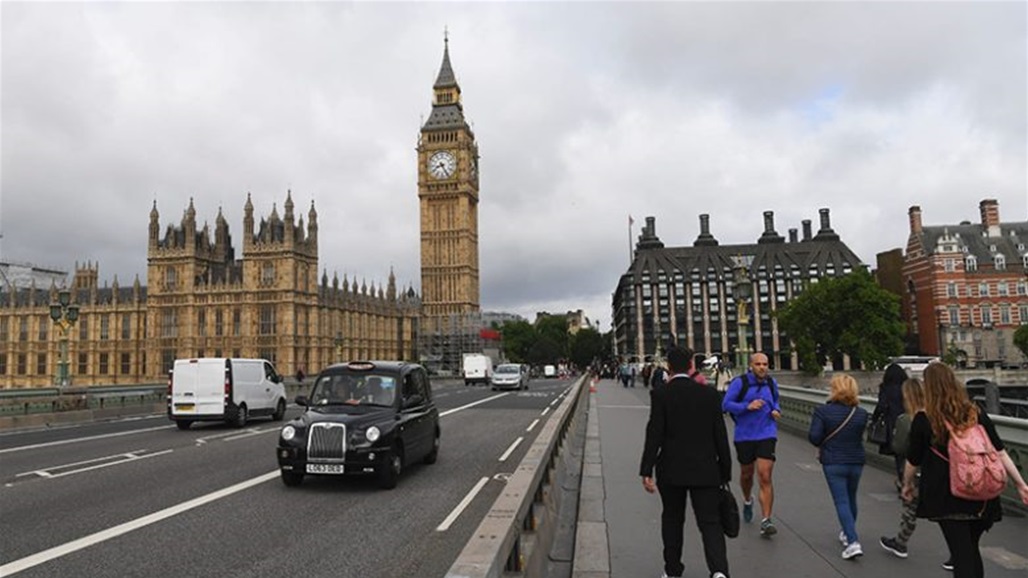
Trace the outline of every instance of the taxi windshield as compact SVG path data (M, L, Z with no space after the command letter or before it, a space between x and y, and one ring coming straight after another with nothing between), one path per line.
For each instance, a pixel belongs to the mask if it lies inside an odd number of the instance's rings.
M395 378L391 376L371 374L332 374L320 376L314 386L310 399L311 405L317 406L334 405L359 405L392 406L395 399Z

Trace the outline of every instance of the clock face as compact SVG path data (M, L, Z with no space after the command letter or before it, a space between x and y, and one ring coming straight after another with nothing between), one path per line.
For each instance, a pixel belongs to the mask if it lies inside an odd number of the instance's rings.
M456 168L456 159L452 153L448 151L440 151L435 153L429 158L427 167L430 174L437 179L443 179L451 177L454 173Z

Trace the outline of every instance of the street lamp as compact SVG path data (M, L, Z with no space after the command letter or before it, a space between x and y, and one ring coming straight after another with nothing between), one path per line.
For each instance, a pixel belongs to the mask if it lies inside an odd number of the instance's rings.
M58 294L58 301L50 304L50 315L60 333L60 343L58 373L55 379L55 384L63 387L69 385L68 350L68 332L72 325L77 321L79 313L79 306L71 303L71 292L63 288Z
M752 287L747 268L742 258L738 258L734 271L734 283L733 292L736 303L739 340L737 351L737 367L743 372L748 365L748 357L749 351L747 341L747 327L749 323L749 315L747 311L747 304L752 294Z

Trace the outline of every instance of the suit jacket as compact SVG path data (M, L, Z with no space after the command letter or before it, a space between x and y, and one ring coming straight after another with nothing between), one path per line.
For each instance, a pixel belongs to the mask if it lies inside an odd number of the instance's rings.
M679 373L664 387L651 390L651 406L640 470L640 476L652 476L655 467L657 483L681 486L701 487L718 486L731 480L731 456L726 427L721 409L720 396L716 389L701 385Z

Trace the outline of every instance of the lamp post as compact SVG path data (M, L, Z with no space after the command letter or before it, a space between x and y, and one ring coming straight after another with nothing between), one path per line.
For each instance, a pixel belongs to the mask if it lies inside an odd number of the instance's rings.
M59 354L58 373L55 379L55 385L62 387L69 385L68 350L68 332L72 325L77 321L79 313L79 305L71 303L71 294L69 290L63 288L58 294L58 301L50 304L50 316L59 331Z
M752 287L747 268L743 260L739 258L734 269L734 283L733 292L736 303L739 341L737 352L736 367L743 372L748 365L748 358L749 350L747 342L747 327L749 323L749 315L747 311L747 304L752 294Z

